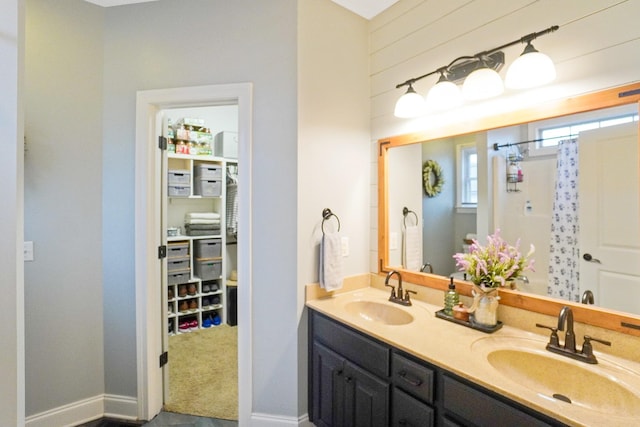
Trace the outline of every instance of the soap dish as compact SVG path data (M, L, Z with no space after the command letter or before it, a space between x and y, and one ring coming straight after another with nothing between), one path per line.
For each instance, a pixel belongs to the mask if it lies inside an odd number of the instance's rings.
M500 329L504 324L499 320L495 326L488 326L475 323L472 318L468 321L457 319L450 315L445 314L443 309L435 313L436 317L450 321L454 323L458 324L477 330L487 333L492 333Z

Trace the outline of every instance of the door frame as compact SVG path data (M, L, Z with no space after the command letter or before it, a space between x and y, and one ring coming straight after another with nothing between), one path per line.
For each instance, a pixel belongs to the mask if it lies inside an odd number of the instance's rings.
M156 284L161 283L161 264L157 252L161 242L160 192L161 178L159 172L161 157L156 135L160 135L161 124L156 119L161 110L169 108L201 107L236 103L238 107L238 127L239 145L238 149L239 177L238 199L239 203L238 226L242 231L238 236L238 279L241 284L238 290L238 363L239 419L240 425L248 425L251 416L252 398L252 350L251 341L252 231L251 227L252 161L252 83L228 84L138 91L136 99L135 188L135 262L137 393L138 419L150 420L161 411L163 404L163 368L159 368L159 358L162 351L162 329L160 287Z

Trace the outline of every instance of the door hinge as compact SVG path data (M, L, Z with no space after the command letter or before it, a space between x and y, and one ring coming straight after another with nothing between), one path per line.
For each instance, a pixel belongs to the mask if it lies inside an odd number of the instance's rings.
M166 150L167 148L167 138L163 137L164 136L159 136L158 139L158 148L162 150Z
M159 259L163 259L166 258L167 254L167 247L166 245L162 245L158 247L158 257Z
M168 363L168 351L167 353L166 351L162 353L159 358L159 367L161 368Z

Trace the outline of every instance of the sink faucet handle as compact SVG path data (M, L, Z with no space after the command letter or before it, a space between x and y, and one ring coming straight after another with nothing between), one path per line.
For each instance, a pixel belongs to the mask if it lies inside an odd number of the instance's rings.
M411 294L417 294L417 292L416 291L408 290L408 289L403 292L405 292L404 297L404 301L410 304L411 304L410 295Z
M394 286L387 283L385 283L385 286L391 288L391 298L395 298L396 297L396 293L395 288Z
M559 330L555 327L547 326L542 324L536 323L536 327L548 329L551 331L550 340L549 345L557 347L559 347L559 340L557 332Z
M592 337L588 335L584 335L584 342L582 348L582 353L588 356L590 356L593 354L593 350L592 346L591 341L593 341L609 346L611 346L611 342Z

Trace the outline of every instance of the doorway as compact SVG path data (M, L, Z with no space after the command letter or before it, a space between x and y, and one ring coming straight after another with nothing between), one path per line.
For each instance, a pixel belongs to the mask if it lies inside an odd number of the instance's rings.
M163 219L161 214L163 183L161 172L162 156L156 136L162 134L162 112L175 109L227 105L237 105L238 145L238 179L243 183L238 190L238 229L242 230L237 239L237 277L239 284L237 297L238 313L238 414L240 423L249 419L251 404L251 374L250 322L251 266L250 252L252 237L249 218L249 209L251 197L251 117L252 87L250 83L221 85L142 91L137 94L136 139L136 230L135 234L136 250L136 318L138 373L138 417L147 421L159 413L164 403L164 381L166 366L161 368L165 342L162 337L168 332L167 318L162 315L167 312L167 297L162 295L162 270L158 252L163 242Z
M164 109L157 114L157 121L162 122L162 134L158 136L163 151L160 176L162 183L161 234L166 256L162 265L163 290L162 294L163 350L167 355L167 364L164 370L164 411L228 420L238 420L237 335L237 223L238 155L238 105L232 104Z

